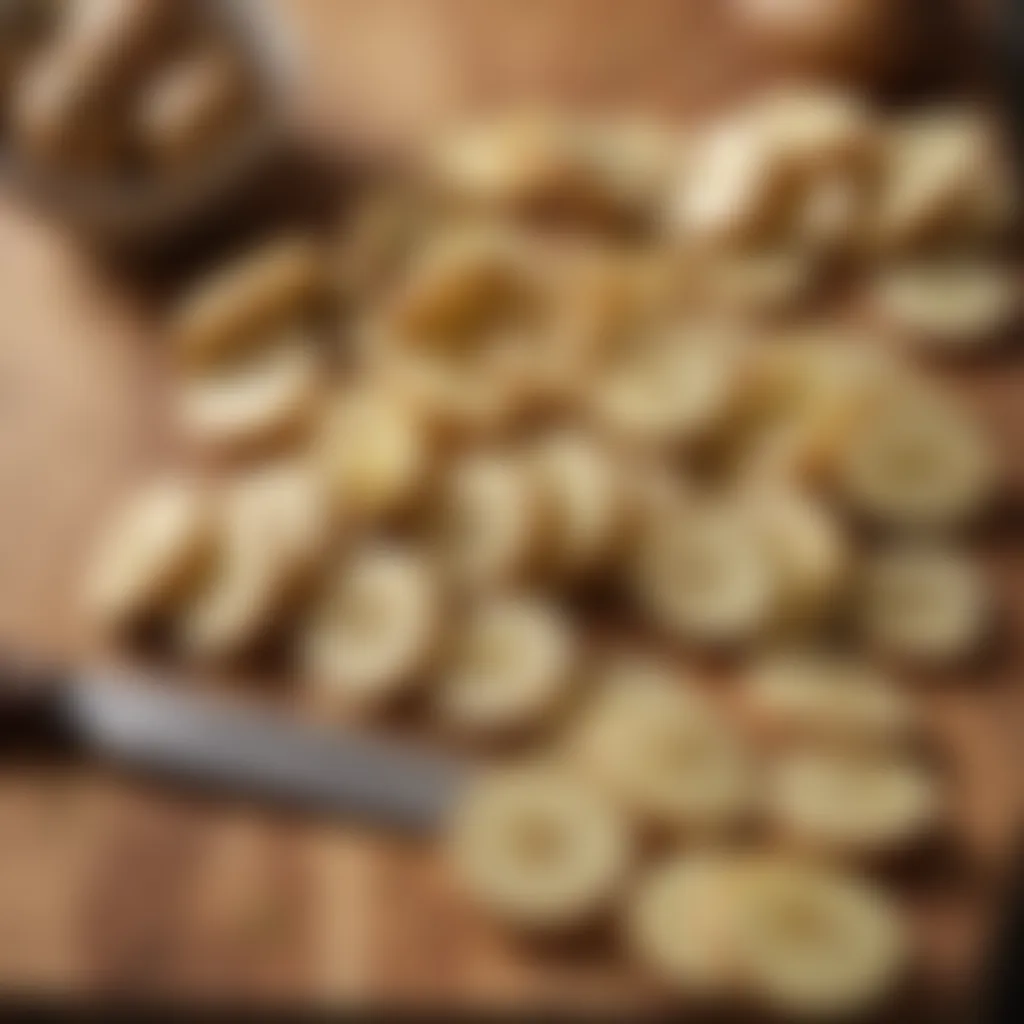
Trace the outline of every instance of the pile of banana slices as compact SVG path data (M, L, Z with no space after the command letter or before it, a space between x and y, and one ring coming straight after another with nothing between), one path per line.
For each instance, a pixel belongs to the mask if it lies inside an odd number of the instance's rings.
M195 662L218 663L272 650L287 656L315 700L340 714L410 708L458 742L515 755L483 778L454 817L450 849L468 894L508 927L529 932L576 930L619 910L625 944L652 973L683 994L816 1018L864 1009L891 993L910 959L902 915L866 869L922 845L943 826L945 800L914 699L898 676L932 677L977 655L993 628L994 602L966 541L999 489L998 465L984 432L902 343L960 355L1000 340L1016 318L1016 272L1002 252L1016 202L993 128L978 111L956 107L882 117L846 94L785 91L686 131L646 121L520 114L462 131L355 206L334 244L281 239L223 269L186 296L171 318L173 415L197 465L231 468L167 474L133 499L102 542L86 588L92 618L117 635L156 630Z

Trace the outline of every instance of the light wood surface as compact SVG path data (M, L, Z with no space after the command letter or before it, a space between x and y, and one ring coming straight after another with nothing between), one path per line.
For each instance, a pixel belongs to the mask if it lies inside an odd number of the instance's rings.
M538 953L517 947L459 903L433 851L346 826L280 818L221 804L192 805L165 793L71 768L5 765L0 771L0 994L11 989L290 1001L327 1005L373 1002L489 1006L637 1007L656 997L600 949ZM74 241L3 195L0 199L0 647L74 659L101 658L76 613L74 585L87 540L133 482L166 458L160 402L160 354L150 302L120 276L98 269ZM689 0L278 0L302 58L296 100L308 136L334 151L407 144L469 108L546 92L593 101L654 104L669 112L691 111L737 87L740 70L713 18L714 4ZM1009 653L996 664L925 696L951 772L956 840L942 865L925 865L902 885L919 919L931 976L960 989L972 976L1002 892L999 885L1012 853L1021 775L1020 627L1024 621L1024 564L1019 535L1012 526L986 542L1008 620ZM1024 361L1018 354L959 372L965 397L1001 440L1012 470L1018 524L1022 488Z

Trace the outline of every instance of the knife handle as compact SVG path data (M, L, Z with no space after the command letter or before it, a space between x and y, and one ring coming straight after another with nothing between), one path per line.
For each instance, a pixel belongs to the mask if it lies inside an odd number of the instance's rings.
M70 721L66 713L67 684L63 673L57 669L43 666L17 657L3 656L0 660L0 750L7 752L13 749L68 747L73 739Z

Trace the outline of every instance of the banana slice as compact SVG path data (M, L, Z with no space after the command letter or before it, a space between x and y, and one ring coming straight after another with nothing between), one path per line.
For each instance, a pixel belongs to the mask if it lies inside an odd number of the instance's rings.
M852 856L869 857L901 852L916 845L934 830L940 815L941 800L936 779L921 764L907 758L847 749L826 751L798 750L787 753L771 770L767 790L768 812L775 826L792 841L813 849Z
M777 568L758 527L738 509L719 502L708 505L692 504L672 516L651 524L645 536L641 538L632 577L638 600L654 622L682 640L718 645L748 640L763 632L778 613L780 592Z
M307 672L327 694L348 697L355 703L376 705L396 699L421 678L437 652L443 614L439 584L427 560L413 552L376 545L358 550L343 560L314 611L304 638L303 655Z
M173 608L198 581L213 552L214 518L211 495L202 485L188 480L168 479L151 484L132 499L102 538L87 575L84 602L90 617L107 631L125 631Z
M869 304L885 322L919 344L944 352L972 352L999 338L1015 321L1019 312L1019 286L1015 270L1009 266L968 258L941 258L902 264L881 269L869 287Z
M630 858L630 836L624 822L597 794L556 769L530 765L491 774L475 785L456 814L450 838L450 852L457 876L466 890L479 904L509 926L529 932L565 931L592 921L611 904L623 880Z
M970 520L982 511L995 490L996 474L992 452L977 427L947 399L936 393L899 387L893 389L847 437L836 466L840 489L857 510L879 522L907 528L938 528L955 526Z
M590 388L590 404L596 419L613 434L630 442L655 445L677 445L700 440L722 423L738 404L744 387L744 344L733 329L714 323L649 329L628 337L605 354Z
M850 741L867 744L896 742L909 736L917 724L913 705L881 671L864 661L852 657L810 649L776 653L758 662L747 676L742 697L743 705L761 727L770 732L827 741Z
M472 226L440 236L422 255L365 330L364 347L368 359L438 420L456 427L471 429L499 425L529 405L544 387L544 354L549 345L551 309L541 254L525 236L510 229Z
M232 264L201 285L187 297L173 317L171 331L174 346L185 363L194 366L220 361L238 346L249 346L254 338L263 338L289 325L305 320L324 299L327 288L326 264L318 247L307 239L291 238L278 241Z
M546 552L548 558L546 567L557 577L578 576L606 564L622 540L625 521L623 486L618 470L609 452L584 434L568 431L545 436L527 455L530 471L535 474L549 522L550 539Z
M222 451L248 450L269 445L302 431L309 423L321 395L323 369L318 355L309 338L297 331L184 377L177 384L177 418L184 437L197 447Z
M780 591L779 625L790 625L820 619L834 607L850 577L850 545L838 519L826 505L806 492L795 487L764 484L747 488L742 499L749 509L749 515L763 535L765 545L777 564Z
M582 770L616 801L645 824L659 830L703 832L724 830L741 822L751 808L753 778L750 761L738 738L699 694L664 663L613 659L597 696L580 723L571 745Z
M884 151L882 172L871 232L876 246L887 251L921 247L941 240L959 241L990 237L1004 232L1014 221L1018 200L1012 178L990 122L982 115L967 108L938 109L898 122L891 130Z
M333 541L334 523L318 477L306 466L295 463L270 464L233 481L224 496L218 527L214 561L201 591L192 597L178 624L179 639L187 653L206 659L226 659L243 653L272 632L284 613L290 610Z
M376 522L407 509L423 492L432 460L426 425L413 409L388 390L363 387L344 392L327 411L316 442L317 455L329 488L342 514L364 522Z
M875 556L864 570L860 598L861 626L869 642L884 652L926 664L943 665L963 659L976 652L987 634L993 617L990 593L980 569L968 557L953 550L931 545L918 544L887 550Z
M507 733L542 724L556 712L575 683L578 649L571 624L558 608L524 597L496 597L471 609L441 667L435 705L442 721L469 734Z
M524 577L537 567L538 557L546 545L547 531L546 513L537 483L519 459L503 453L484 452L468 454L452 466L440 484L438 497L430 513L429 532L439 559L455 581L466 587L477 588L505 583Z
M628 942L638 961L664 982L684 994L701 1001L720 1002L735 994L739 973L736 943L734 863L722 854L696 852L679 855L647 872L631 896L627 909L625 926Z
M742 984L753 1002L787 1018L818 1020L848 1018L875 1010L892 994L905 973L908 957L907 937L898 912L884 893L867 881L822 865L763 854L739 867L734 887L736 952L742 967Z

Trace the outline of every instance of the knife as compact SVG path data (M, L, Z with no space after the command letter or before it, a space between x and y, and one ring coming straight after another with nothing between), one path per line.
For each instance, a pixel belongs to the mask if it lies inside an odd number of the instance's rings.
M268 712L235 705L224 699L107 673L6 665L0 667L0 749L41 744L44 750L71 751L148 776L337 815L358 818L404 831L421 832L439 828L470 774L468 767L442 755L414 750L351 730L341 731L297 723Z

